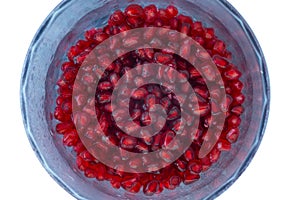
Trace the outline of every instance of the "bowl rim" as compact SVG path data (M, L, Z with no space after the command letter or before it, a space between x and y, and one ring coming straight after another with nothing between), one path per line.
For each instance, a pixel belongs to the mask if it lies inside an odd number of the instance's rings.
M227 181L223 186L218 188L216 191L203 199L213 199L217 197L230 187L241 175L245 170L248 166L256 153L261 142L263 136L265 132L268 120L270 105L270 83L269 76L266 63L265 58L260 45L258 41L250 27L246 21L236 9L226 0L218 0L216 1L222 5L235 19L239 24L241 28L245 33L251 44L256 53L256 59L260 61L259 63L259 67L262 73L262 86L264 94L263 99L262 121L259 128L260 132L256 135L256 139L244 162L238 169ZM29 141L33 150L43 167L52 178L64 189L70 194L77 199L85 199L85 198L72 189L54 172L48 166L45 161L44 157L37 149L37 142L35 140L29 127L29 121L27 120L26 103L26 94L25 89L27 85L26 81L28 74L28 69L30 65L33 55L35 54L34 49L36 43L43 34L49 27L50 22L56 17L56 13L67 8L72 2L72 0L63 0L54 8L42 23L36 33L32 40L26 55L25 60L23 66L20 84L20 105L24 127Z

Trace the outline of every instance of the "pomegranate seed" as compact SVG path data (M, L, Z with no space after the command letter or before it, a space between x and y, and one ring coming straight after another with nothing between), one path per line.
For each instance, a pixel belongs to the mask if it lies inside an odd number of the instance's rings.
M184 174L184 178L183 183L187 185L192 183L196 181L200 178L200 175L198 174L192 174L189 172L185 172Z
M144 8L145 18L145 22L148 23L152 23L156 20L157 16L157 10L156 6L152 4L152 5L147 6Z
M226 140L220 139L220 140L217 145L218 150L223 151L229 151L231 148L231 144Z
M190 161L194 159L194 153L192 149L190 147L184 154L184 158L188 161Z
M181 24L183 23L187 23L191 25L193 24L193 21L191 17L180 14L180 15L177 16L177 18Z
M127 20L126 19L128 25L133 28L137 28L142 26L144 22L142 18L130 17L128 17Z
M226 59L218 55L214 55L216 56L213 56L213 60L217 67L219 67L221 69L225 69L229 63Z
M210 40L214 38L214 29L210 28L206 28L208 29L205 29L205 35L204 35L206 39Z
M199 161L190 161L188 165L188 167L191 173L194 174L198 174L202 171L202 167Z
M74 146L77 142L79 138L78 137L78 136L75 131L73 131L71 132L65 133L63 137L63 144L66 146Z
M230 115L227 119L227 122L229 127L233 127L234 128L239 126L241 122L241 119L238 117L234 115Z
M64 134L69 131L69 130L74 128L74 125L72 123L68 122L63 122L56 125L56 131L61 134Z
M239 94L235 96L233 96L233 100L238 104L243 104L245 100L245 96L244 95L240 93L241 94Z
M199 38L199 35L202 35L203 29L202 23L200 22L195 22L192 24L192 28L191 32L192 36L198 36Z
M224 77L228 80L238 80L236 79L240 78L241 74L239 71L233 68L232 68L228 70L224 73Z
M125 14L129 17L143 17L144 13L144 12L143 8L139 5L135 4L132 4L128 6L125 10Z
M232 81L230 84L230 87L235 91L240 92L243 88L244 86L242 82L238 80L234 80L236 81Z
M173 30L177 30L179 25L179 22L177 18L172 18L169 22L170 26Z
M176 165L178 170L182 172L186 170L187 164L186 162L181 160L177 160L175 163L175 165Z
M181 180L180 176L174 175L170 177L169 180L168 180L163 183L166 188L172 190L176 188L176 187L180 185L181 181Z
M170 62L173 58L172 55L160 53L156 53L154 54L155 60L157 63L166 64Z
M233 107L231 110L232 113L238 116L242 114L244 112L244 108L241 106L235 106L237 107Z
M214 54L216 54L223 55L226 49L225 43L223 41L217 40L215 44L214 45L213 50Z
M158 192L159 190L160 185L159 181L155 180L153 180L149 182L144 186L143 192L147 195L150 196Z
M214 148L211 152L209 156L209 158L211 163L214 163L219 159L220 155L220 151L216 148Z
M112 88L112 84L110 82L106 81L103 82L102 82L98 85L98 89L103 90L110 90Z
M137 142L136 138L127 136L128 137L123 137L120 142L121 147L127 149L131 149L135 147L137 143Z
M108 24L112 26L117 25L121 25L124 21L125 17L122 11L118 10L116 10L110 17L109 22L108 20Z
M233 143L237 141L239 135L239 131L238 128L234 128L230 129L229 132L228 130L226 134L226 138L229 142Z
M178 118L179 116L180 118L180 112L176 106L172 107L170 111L169 110L167 120L174 120Z
M178 12L178 10L175 6L171 5L169 5L166 9L166 13L168 17L168 18L172 18L176 16L177 16Z

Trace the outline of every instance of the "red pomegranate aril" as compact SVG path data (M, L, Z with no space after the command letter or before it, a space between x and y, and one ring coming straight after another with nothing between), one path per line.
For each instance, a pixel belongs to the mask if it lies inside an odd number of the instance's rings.
M239 129L237 128L234 128L230 129L229 132L228 130L226 134L226 138L229 142L233 143L237 141L239 134Z
M144 22L145 21L141 18L132 17L128 17L126 20L128 25L132 27L132 28L136 28L141 27Z
M164 187L171 190L175 189L176 187L180 185L181 181L181 180L180 176L174 175L176 176L172 175L168 180L163 182Z
M191 32L192 36L198 36L198 38L200 34L201 36L203 32L203 27L201 22L195 22L192 24L192 28Z
M150 196L158 192L159 191L160 183L158 180L152 180L146 184L143 189L144 193L149 196Z
M111 95L107 93L101 93L103 94L99 94L97 97L97 102L101 104L107 103L111 101Z
M216 56L213 56L213 60L214 62L217 66L218 67L221 69L225 69L229 63L226 59L218 55L214 55Z
M204 37L208 40L212 40L215 36L214 31L214 29L210 28L206 28L208 29L205 29Z
M218 150L223 151L229 151L231 148L231 144L226 140L220 139L217 145Z
M85 32L85 38L90 41L92 41L93 40L95 35L98 31L95 29L91 29Z
M181 27L180 32L186 35L190 35L191 25L188 23L182 23Z
M194 150L193 152L192 148L190 148L187 150L186 151L184 154L184 158L188 161L189 161L193 160L195 156L194 155Z
M173 120L178 118L179 116L180 118L180 112L176 106L172 107L170 111L169 110L167 120Z
M65 133L63 136L63 144L66 146L74 146L77 142L79 138L78 137L78 136L75 131L73 131L71 132Z
M227 119L228 126L234 128L239 126L241 122L241 120L238 116L234 115L230 115Z
M240 92L243 88L244 86L242 82L238 80L234 80L236 81L229 82L231 83L229 84L231 88L235 91Z
M232 113L238 116L242 114L244 112L244 108L241 106L236 106L232 108L231 111Z
M198 174L202 171L202 167L199 161L198 161L192 160L194 161L190 161L188 164L188 168L190 171L190 173L194 174Z
M112 88L112 84L110 82L106 81L103 82L102 82L98 85L98 89L103 90L110 90Z
M186 185L188 185L196 181L200 178L200 175L198 174L192 174L188 171L187 170L184 174L183 184L184 183Z
M214 43L213 52L215 54L223 55L226 49L226 47L223 41L217 40L215 44Z
M218 148L214 148L211 152L209 156L210 161L211 163L215 163L219 158L221 153L219 149Z
M157 16L157 10L156 6L152 4L152 5L147 6L144 8L145 18L145 22L148 23L152 23L156 20Z
M166 64L170 62L173 58L172 55L168 54L159 53L155 53L154 56L154 58L157 63Z
M65 146L72 147L77 155L76 161L78 168L88 178L95 178L100 181L110 181L112 187L117 189L121 187L132 193L138 193L142 186L144 194L148 195L159 194L166 188L173 191L180 183L191 184L200 178L199 173L206 171L221 157L221 151L229 151L233 143L237 141L245 97L242 91L244 85L239 79L242 74L231 62L231 53L226 48L226 44L216 36L213 28L207 28L199 21L195 21L189 16L178 14L178 10L173 4L165 8L157 8L154 4L143 7L137 4L131 4L124 11L116 10L109 16L108 23L102 28L87 30L84 35L85 39L78 40L67 52L68 61L63 63L61 67L62 73L57 82L59 95L56 100L56 107L52 115L60 122L56 125L56 132L63 135L62 141ZM162 149L159 155L165 163L173 160L173 154L167 151L167 147L173 150L182 151L179 140L177 140L175 132L179 130L182 122L181 115L181 109L178 101L182 102L191 101L199 104L199 109L194 108L191 103L187 104L189 111L201 116L199 127L191 145L182 156L167 167L157 171L137 174L124 172L124 165L118 165L115 169L104 165L93 157L95 151L103 151L102 158L107 157L105 153L108 147L96 141L100 137L106 137L109 143L120 147L121 155L110 158L116 162L122 159L128 159L129 151L144 154ZM206 157L200 159L198 153L203 141L207 141L208 129L212 124L216 115L222 111L226 113L226 123L221 136ZM141 134L143 138L136 138L126 134L136 130L136 126L126 127L126 132L120 131L117 125L124 116L120 109L129 105L130 119L139 126L147 126L152 123L158 128L165 126L159 133L153 136L150 130L143 130ZM173 83L190 83L197 97L185 94L190 90L185 85L178 88L183 94L173 94L164 81L162 86L152 85L142 86L148 83L144 80L155 75L159 79L165 79ZM117 85L119 80L124 74L127 83L132 83L136 88L131 95L126 85L122 86L119 97L128 97L131 101L120 101L113 113L111 102L112 91ZM159 32L150 29L141 36L127 37L122 41L113 40L111 36L132 29L140 27L154 27L164 27ZM96 60L92 65L109 66L105 72L98 68L88 67L84 75L79 77L83 84L75 84L74 82L81 64L86 60L87 56ZM157 74L150 66L138 71L139 76L131 77L127 72L135 67L145 63L158 63L174 69L183 76L179 76L172 70L159 67ZM155 104L160 104L168 115L166 125L154 112L151 120L149 112ZM192 65L202 59L209 59L211 55L217 69L205 66L200 74ZM190 36L207 51L196 49L189 43L181 40L175 35L176 31ZM96 81L103 72L94 99L86 99L85 92L91 90L90 85ZM128 161L132 169L136 169L142 165L148 165L150 161L145 157L141 159L132 159ZM226 95L226 100L221 97L219 87L207 88L207 80L211 82L224 83ZM191 115L185 120L187 128L183 130L183 136L188 134L189 129L195 117ZM116 52L120 57L111 64L110 57L106 52L107 48ZM84 131L88 141L85 145L93 147L86 149L78 135L77 131ZM171 41L165 49L153 49L149 46L161 46L166 37ZM90 117L96 114L100 125L94 128L91 124ZM125 47L138 49L127 54L119 47L122 42ZM112 40L107 47L101 48L96 46L108 38ZM190 59L189 63L177 55L172 54L175 50L180 50L180 55ZM148 46L139 47L142 39L150 41ZM72 103L83 110L72 113ZM222 79L216 78L219 71ZM73 91L77 91L76 96L72 97ZM90 54L94 48L97 54ZM191 58L191 53L196 53Z
M166 12L167 16L168 14L168 18L172 18L176 16L177 16L178 12L178 10L175 6L171 5L169 5L168 7L167 5Z
M61 122L63 123L58 123L56 126L56 130L58 133L63 134L67 133L71 128L71 131L74 127L73 123L69 122Z
M171 29L176 30L178 29L179 23L178 19L177 18L173 18L169 20L169 24Z
M232 68L224 72L224 77L228 80L236 80L240 78L241 77L241 73L236 69Z
M135 4L132 4L128 6L125 10L125 14L129 17L143 17L144 13L144 12L143 8L139 5Z
M94 35L94 39L99 43L103 42L105 40L109 37L106 33L103 33L99 32L101 33L97 33Z
M110 182L113 188L118 189L121 187L121 178L117 176L113 176L113 177Z
M55 120L56 119L60 121L63 122L69 121L71 119L69 115L65 114L61 108L62 107L56 107L54 113Z
M109 21L108 22L109 25L113 26L117 25L121 25L124 21L125 17L122 11L120 10L116 10L110 17Z
M187 23L191 25L193 24L193 21L191 17L180 14L180 15L177 16L177 18L181 24L183 23Z
M244 103L245 99L245 96L241 93L235 96L233 96L233 98L234 102L240 105Z
M136 149L140 150L142 152L148 152L149 150L149 149L148 145L143 142L138 142L137 146L136 144Z
M131 149L135 147L137 143L137 139L133 137L127 136L128 137L123 137L120 142L120 146L123 148L127 149Z
M165 9L158 9L158 18L160 19L165 23L169 22L168 21L171 17L169 19L169 15L168 17L167 13Z
M179 159L175 162L175 166L176 166L178 170L182 172L186 170L187 164L187 162L186 161L180 160Z

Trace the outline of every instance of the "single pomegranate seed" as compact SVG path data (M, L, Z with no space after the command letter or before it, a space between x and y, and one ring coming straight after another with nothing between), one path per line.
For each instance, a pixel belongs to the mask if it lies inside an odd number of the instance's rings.
M145 22L148 23L152 23L156 20L157 16L157 10L156 6L152 4L152 5L147 6L144 8L145 18Z
M231 144L226 140L222 140L222 139L218 142L217 146L218 150L223 151L229 151L231 148Z
M221 69L225 69L229 63L226 59L218 55L215 55L213 58L214 63Z
M135 4L132 4L128 6L125 10L125 14L129 17L143 17L144 13L144 12L143 8L139 5Z
M198 174L191 174L191 173L187 171L187 172L184 173L184 179L183 183L187 185L192 183L196 181L200 178L200 175Z
M233 128L229 130L226 134L226 138L229 142L233 143L237 141L239 135L239 131L238 128Z
M235 106L237 107L233 107L231 110L232 113L238 116L242 114L244 112L244 108L241 106Z
M160 182L156 180L153 180L149 182L145 185L143 190L146 195L150 196L158 192L159 191L160 183Z
M175 6L171 5L169 5L166 9L166 13L168 17L168 18L172 18L176 16L177 16L178 12L178 10Z
M61 134L63 134L67 133L71 128L71 131L74 127L73 123L69 122L63 122L56 125L56 131Z
M239 94L235 96L233 96L233 100L238 104L240 105L244 103L245 99L245 96L244 95L240 93L241 94Z
M127 136L128 137L123 137L120 142L121 147L127 149L131 149L135 147L137 143L137 139L136 138Z
M220 153L219 149L215 148L211 151L211 152L209 156L209 159L211 163L214 163L219 159L221 151Z
M188 161L190 161L194 159L194 152L190 147L184 154L184 158Z
M228 126L231 127L238 127L240 125L241 121L242 120L238 117L234 115L230 115L227 119Z
M233 68L230 69L224 73L224 77L229 80L238 80L236 79L240 78L241 74L239 71Z
M154 54L155 60L157 63L166 64L170 62L173 58L172 55L160 53L156 53Z
M198 36L198 38L200 34L201 36L203 32L203 27L201 22L195 22L192 24L192 28L191 32L192 36Z
M206 30L205 28L205 34L204 35L206 39L210 40L214 38L215 36L214 31L215 30L211 28L207 28Z
M110 17L109 22L108 20L108 24L112 26L117 25L121 25L124 21L125 17L122 11L120 10L116 10Z
M190 161L188 164L188 168L192 174L198 174L202 171L202 167L199 161Z
M78 137L78 136L75 131L73 131L71 132L65 133L63 137L63 144L67 146L74 146L77 142L79 138Z
M221 55L223 55L226 49L225 43L223 41L219 40L218 39L214 45L213 49L213 53Z

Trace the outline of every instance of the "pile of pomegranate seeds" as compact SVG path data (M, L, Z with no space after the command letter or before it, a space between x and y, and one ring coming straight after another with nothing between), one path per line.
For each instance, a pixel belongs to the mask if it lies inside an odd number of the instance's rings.
M95 178L101 181L108 180L114 188L122 188L129 192L136 193L142 190L145 195L160 194L164 188L172 190L182 184L191 184L200 178L200 173L208 169L220 156L221 151L227 151L231 149L231 144L237 141L239 134L240 116L244 110L242 106L245 98L241 92L244 84L239 80L241 73L230 61L232 55L226 49L226 44L215 36L214 29L204 27L200 21L194 21L191 17L179 14L177 8L171 5L164 9L159 9L154 5L150 5L143 8L139 5L133 4L127 7L124 12L117 10L111 15L108 21L108 25L102 28L96 28L86 31L84 40L79 40L67 53L68 61L63 64L61 68L63 73L57 82L59 95L56 100L54 115L59 122L56 127L56 132L63 135L63 145L73 148L77 155L77 166L89 178ZM118 128L112 116L111 98L112 92L119 79L130 69L145 63L156 63L167 64L175 69L185 73L198 98L199 110L201 117L197 133L190 147L175 162L164 168L150 173L128 173L111 168L98 161L85 147L79 137L74 124L74 117L72 111L72 92L75 79L81 65L89 53L99 44L108 38L121 32L140 27L150 27L148 26L168 28L185 34L191 37L202 46L209 53L217 67L223 79L226 92L226 105L218 105L210 100L210 95L219 95L208 90L203 79L193 66L179 56L171 54L167 51L155 49L140 49L126 54L114 61L101 78L98 85L95 97L97 116L102 129L111 143L127 151L139 153L153 152L169 144L176 135L174 128L181 115L180 107L175 95L165 87L153 84L149 84L139 88L131 97L129 108L130 114L134 122L140 126L146 126L150 124L149 108L155 104L161 104L167 113L166 124L159 133L147 140L130 136ZM226 111L226 122L220 137L208 155L201 159L197 156L200 148L207 135L207 131L214 111L219 106ZM78 107L89 103L85 96L78 95L75 99ZM89 113L86 109L82 114L80 119L82 124L87 124L89 119ZM138 166L138 160L130 160L132 167ZM82 77L87 85L92 77ZM136 82L141 81L141 77L134 77ZM172 74L165 74L168 78L172 79Z

